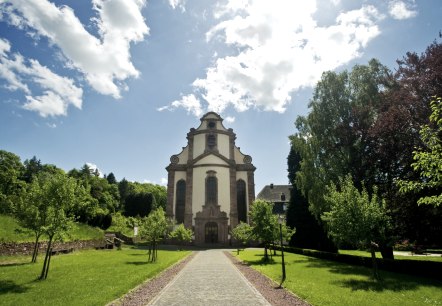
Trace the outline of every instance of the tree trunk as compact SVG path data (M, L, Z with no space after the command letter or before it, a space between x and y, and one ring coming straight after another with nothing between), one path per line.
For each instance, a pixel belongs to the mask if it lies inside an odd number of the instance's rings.
M46 279L47 276L48 262L51 252L52 246L52 240L53 236L50 236L49 239L47 247L46 252L45 258L42 271L40 276L39 279L41 280Z
M36 263L38 254L39 244L39 239L41 234L36 234L36 239L35 241L33 253L31 263Z
M375 253L378 246L376 243L372 242L371 241L370 248L372 261L373 277L375 280L379 280L378 268L377 266L376 253Z
M267 252L268 247L266 243L264 246L265 249L264 252L265 250L264 255L264 260L266 263L269 259L268 254L268 250Z
M392 246L384 245L386 244L381 244L379 248L383 259L394 259L393 247Z

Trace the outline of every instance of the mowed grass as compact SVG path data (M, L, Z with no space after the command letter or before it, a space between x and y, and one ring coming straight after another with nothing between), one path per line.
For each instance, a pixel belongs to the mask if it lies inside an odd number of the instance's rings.
M37 280L42 268L42 256L37 264L23 263L22 258L18 258L18 263L12 263L11 258L2 257L3 265L0 264L0 305L104 305L111 301L120 297L136 286L151 278L166 268L190 254L186 251L158 251L158 259L156 263L149 263L146 249L124 247L122 251L114 250L93 250L77 251L70 254L53 256L51 262L47 280L41 281ZM9 263L5 264L9 259Z
M411 255L411 254L406 256L402 255L396 255L394 256L395 260L403 260L405 259L410 260L414 260L433 261L442 262L442 257L440 254L432 255ZM340 255L341 254L354 255L356 256L371 257L371 253L367 251L355 250L339 250ZM382 256L380 252L376 252L376 257L378 258L382 258ZM410 252L405 252L408 253Z
M313 305L407 305L442 305L442 282L436 280L395 273L380 271L382 280L377 282L371 279L371 269L363 267L350 265L291 253L285 253L286 271L287 278L283 286ZM279 283L281 279L281 257L279 251L277 256L273 256L273 262L268 264L262 264L263 250L246 250L240 253L239 258L249 264L254 268Z
M13 217L6 215L0 215L0 242L34 242L35 238L32 232L23 232L24 229L20 227L18 223ZM91 227L85 224L79 223L74 223L74 225L68 236L66 237L65 241L82 240L90 240L103 238L104 234L104 231L98 228ZM48 240L44 234L40 239L42 241ZM18 228L20 231L16 232Z

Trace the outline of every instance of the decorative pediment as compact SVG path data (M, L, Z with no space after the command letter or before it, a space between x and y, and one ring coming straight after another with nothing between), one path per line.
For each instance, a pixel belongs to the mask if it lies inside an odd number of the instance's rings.
M196 215L195 220L202 219L206 220L211 219L228 219L227 214L226 212L221 211L221 206L219 205L205 205L203 206L202 207L202 211L196 213Z

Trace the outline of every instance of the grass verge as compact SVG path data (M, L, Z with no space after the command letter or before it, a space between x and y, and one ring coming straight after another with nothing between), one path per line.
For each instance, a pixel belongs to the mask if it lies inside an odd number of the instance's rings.
M120 297L139 284L152 277L191 253L184 251L159 251L157 263L148 263L146 249L131 247L120 251L114 250L88 250L75 252L67 255L60 255L52 257L48 279L44 281L36 280L42 268L42 257L37 264L23 263L20 259L15 263L10 262L0 266L0 305L104 305L113 300Z
M435 280L384 271L379 271L383 280L376 282L371 279L371 269L363 267L350 265L291 253L285 253L286 270L287 278L283 286L313 305L436 305L442 305L442 282ZM273 261L267 264L262 264L263 250L247 250L240 253L239 257L253 268L264 274L279 283L281 276L281 256L273 256Z

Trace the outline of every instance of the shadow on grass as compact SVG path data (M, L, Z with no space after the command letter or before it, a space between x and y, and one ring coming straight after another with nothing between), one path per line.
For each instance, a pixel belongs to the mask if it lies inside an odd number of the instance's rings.
M33 263L27 262L6 262L4 263L0 263L0 267L17 266L30 265Z
M14 282L15 281L9 280L0 280L0 296L1 294L12 293L23 293L27 291L29 289L25 286L19 285Z
M357 290L368 291L381 292L387 290L396 292L401 291L415 290L420 284L416 282L408 280L402 280L398 278L390 278L388 279L383 279L379 281L370 280L350 279L339 281L334 282L336 285L349 288L353 291L359 291Z
M138 266L147 265L153 263L148 261L143 262L135 261L133 262L126 262L126 264Z

